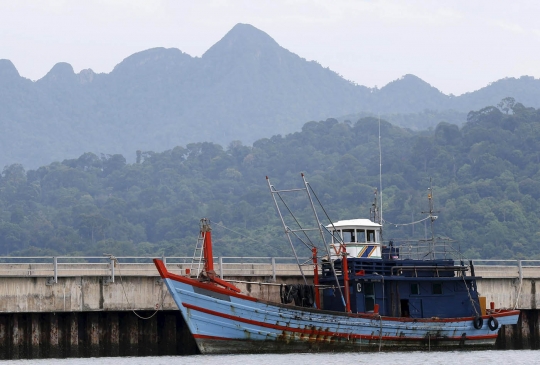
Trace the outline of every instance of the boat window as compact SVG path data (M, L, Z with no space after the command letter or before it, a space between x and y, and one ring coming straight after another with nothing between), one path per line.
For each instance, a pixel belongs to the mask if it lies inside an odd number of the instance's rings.
M339 230L337 230L333 232L332 238L332 242L339 243L340 243L341 231Z
M367 242L375 242L375 230L367 230Z
M368 282L366 283L365 284L365 295L374 295L374 283Z
M417 295L421 294L419 292L419 284L417 283L412 283L411 286L411 295Z
M440 283L433 283L432 290L433 294L434 294L438 295L443 293L442 288L442 284Z
M360 229L356 231L357 239L356 243L357 242L364 243L366 242L366 239L365 230L361 229L360 231Z
M352 229L347 229L342 231L343 236L343 241L346 242L355 242L354 235L354 230Z

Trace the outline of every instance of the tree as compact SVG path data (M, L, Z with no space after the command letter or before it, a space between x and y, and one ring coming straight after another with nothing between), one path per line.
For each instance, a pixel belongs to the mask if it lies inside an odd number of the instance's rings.
M498 108L506 114L511 110L513 110L516 100L512 97L507 97L503 99L497 105Z

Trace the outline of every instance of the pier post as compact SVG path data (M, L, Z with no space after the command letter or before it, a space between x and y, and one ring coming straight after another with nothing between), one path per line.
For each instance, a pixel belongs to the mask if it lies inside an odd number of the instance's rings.
M99 313L89 312L87 315L87 330L88 348L89 352L88 356L93 357L99 357L99 343L100 345L99 336Z
M9 349L8 338L9 338L8 334L7 321L7 316L9 315L1 314L0 315L0 360L10 359L9 354L8 347Z
M58 358L60 355L59 342L59 338L61 334L59 333L58 316L56 313L49 313L46 317L49 323L48 330L48 341L49 349L47 357L52 358Z
M158 355L157 337L157 331L156 320L155 316L150 319L139 319L139 342L146 345L142 348L143 352L138 355L149 356L154 356ZM147 317L152 314L147 312L142 312L142 316Z
M30 334L31 332L29 357L35 359L41 358L41 354L40 347L42 342L41 339L41 331L42 333L41 324L41 315L37 313L31 313L31 323Z
M159 355L173 355L177 354L176 347L177 342L176 333L176 316L169 314L165 314L162 312L157 315L158 338L159 348Z
M122 313L119 318L119 323L122 325L123 329L122 333L120 335L120 356L139 356L138 347L138 319L131 311Z
M530 311L523 311L520 315L521 319L520 324L520 332L518 337L521 339L517 342L518 346L515 348L521 349L525 348L526 349L531 348L530 343L530 328L529 317Z
M66 353L66 357L80 357L79 348L79 319L81 315L80 313L70 313L67 318L69 337L67 343Z
M22 329L19 325L20 314L13 314L11 318L11 359L17 359L24 358L21 353L22 342L23 336L24 338L24 333L22 333Z
M117 312L112 312L106 314L106 320L104 324L105 328L108 328L109 332L108 337L108 347L106 350L106 356L119 356L120 354L119 345L120 347L120 342L119 317Z

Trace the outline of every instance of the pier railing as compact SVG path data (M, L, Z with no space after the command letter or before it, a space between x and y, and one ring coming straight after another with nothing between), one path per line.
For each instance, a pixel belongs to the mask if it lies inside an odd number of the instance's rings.
M35 257L0 257L0 277L47 277L50 284L56 283L59 277L90 276L101 276L113 283L118 276L158 276L158 272L152 262L153 257L145 257L125 256L121 257L107 256L37 256ZM222 277L240 276L265 277L275 280L277 276L300 276L301 272L294 257L237 257L221 256L214 259L215 272ZM476 275L487 279L492 278L540 278L540 260L472 260ZM166 265L169 271L175 274L197 276L201 269L201 265L192 262L192 257L165 256L160 258ZM300 258L304 275L309 276L313 275L313 266L309 264L310 258Z
M59 277L88 276L99 276L106 277L109 282L114 282L118 276L160 276L152 261L156 257L114 256L37 256L35 257L0 257L0 277L47 277L50 284L57 283ZM214 265L216 273L222 277L233 276L256 276L271 277L274 281L277 276L300 276L301 272L294 257L223 257L214 257ZM167 256L158 258L164 262L169 272L181 275L197 276L202 268L202 264L194 263L192 257ZM308 263L309 258L302 258L300 262L305 276L313 275L313 266Z

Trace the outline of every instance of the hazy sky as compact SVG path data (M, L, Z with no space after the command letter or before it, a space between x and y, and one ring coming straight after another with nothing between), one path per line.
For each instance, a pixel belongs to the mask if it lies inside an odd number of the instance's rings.
M90 67L96 72L110 72L114 66L133 53L155 47L175 47L193 56L200 56L237 23L248 23L266 32L282 46L308 60L314 60L359 84L380 87L406 74L414 74L446 93L458 94L476 90L503 77L540 76L540 1L512 1L465 1L333 0L286 0L256 1L210 0L206 1L140 0L0 0L0 58L11 59L22 76L35 80L41 78L58 62L69 62L77 72Z

